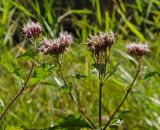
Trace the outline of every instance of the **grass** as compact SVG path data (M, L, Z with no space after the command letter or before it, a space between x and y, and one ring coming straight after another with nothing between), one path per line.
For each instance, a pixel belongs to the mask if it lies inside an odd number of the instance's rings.
M18 58L16 57L22 54L33 45L24 39L21 31L23 24L30 20L36 20L42 23L47 37L56 37L58 32L66 29L70 32L72 32L75 38L75 42L72 46L70 51L65 55L64 68L64 72L69 80L72 80L73 84L73 93L77 101L98 126L98 85L96 76L91 75L92 65L93 61L85 45L86 44L81 44L81 39L84 43L89 34L96 33L100 31L114 30L117 34L117 39L111 55L110 66L115 66L118 62L122 62L113 76L106 83L103 91L102 122L106 122L122 99L126 91L129 84L133 77L134 66L132 60L128 60L128 55L126 54L125 45L131 41L147 41L151 47L151 53L145 57L142 72L138 80L134 86L132 93L122 107L121 111L127 110L130 111L127 117L124 118L124 122L119 129L150 130L160 129L159 119L160 115L159 106L160 108L160 90L159 86L160 74L159 60L160 52L159 40L160 18L160 12L158 8L160 4L159 0L153 0L149 1L145 0L138 0L134 3L124 2L122 0L114 1L113 0L112 9L105 10L104 4L98 2L98 0L86 1L91 4L86 8L77 9L70 5L66 7L60 6L54 1L46 0L45 2L36 0L34 3L30 0L26 1L10 0L2 0L0 3L0 55L0 99L3 101L4 107L10 102L13 97L20 89L28 72L31 65L31 59L27 57ZM8 112L3 121L0 122L0 129L4 129L8 126L14 126L32 129L46 128L55 123L60 118L72 114L79 114L79 113L65 92L59 89L53 79L57 75L53 71L49 76L46 71L42 73L46 73L47 77L39 77L39 81L35 81L34 76L31 80L30 85L31 87L17 101ZM38 67L44 62L49 63L53 62L50 56L45 57L40 54ZM76 73L77 74L87 75L87 78L75 78ZM0 102L0 113L4 110ZM123 51L118 51L120 47Z

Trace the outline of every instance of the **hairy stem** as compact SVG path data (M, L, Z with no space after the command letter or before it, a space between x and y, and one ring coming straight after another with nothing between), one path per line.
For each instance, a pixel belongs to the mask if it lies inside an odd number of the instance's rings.
M100 82L99 87L99 125L101 130L102 122L102 110L101 112L102 108L102 85L103 87L102 82Z
M1 114L0 119L1 121L2 119L5 115L9 109L15 102L22 93L23 93L27 86L29 80L33 71L35 64L35 58L32 63L31 69L25 82L23 86L19 92L12 100L6 108L5 111Z
M141 62L141 58L136 72L136 73L134 78L131 84L130 85L130 86L125 96L115 111L110 118L106 124L103 129L104 130L108 127L111 121L114 117L115 115L119 110L125 101L128 96L135 81L140 71Z
M82 114L85 118L87 121L88 119L88 121L92 126L95 130L96 128L96 127L92 121L90 119L84 112L77 103L74 98L72 94L70 92L69 94L72 100L78 109Z
M91 124L92 128L96 129L96 127L92 121L90 119L81 108L76 101L70 91L69 95L71 98L73 102L76 106L78 109L89 123ZM59 70L60 75L63 80L66 85L67 83L67 81L66 81L64 76L61 62L60 63L59 58L56 59L58 64Z

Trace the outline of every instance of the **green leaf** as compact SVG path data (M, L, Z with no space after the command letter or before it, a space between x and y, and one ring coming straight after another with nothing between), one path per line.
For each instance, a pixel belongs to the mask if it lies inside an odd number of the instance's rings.
M151 77L156 75L157 73L155 70L154 72L150 72L144 75L143 81L144 80Z
M0 109L3 109L4 108L4 104L1 98L0 99Z
M100 71L100 75L103 75L105 72L105 65L106 64L102 63L99 65L99 69L97 65L98 64L91 64L98 70L96 71Z
M13 72L15 75L20 76L21 76L22 72L20 68L18 67L16 67Z
M118 128L121 124L121 120L120 120L117 118L113 118L112 124L111 122L109 126L111 129L118 129Z
M130 114L130 111L122 111L118 113L117 116L112 119L109 126L111 127L109 128L117 128L122 124L122 120L128 115L129 112Z
M25 7L17 2L11 1L13 5L23 12L25 14L28 16L34 17L34 15L28 11Z
M133 57L126 53L122 51L116 49L115 51L121 54L121 56L122 56L127 59L131 62L133 66L137 66L138 64L138 63Z
M129 110L125 111L122 111L118 113L117 118L119 118L121 120L127 116L131 111L127 111Z
M18 58L27 57L31 57L32 58L38 54L38 52L34 49L30 49L28 50L23 54L19 56L18 57Z
M127 85L123 82L119 80L115 79L110 79L110 81L119 86L125 88L127 88Z
M100 2L99 0L96 0L96 13L99 25L103 24L102 23L102 18L101 13L102 15L101 11Z
M69 83L67 82L66 84L62 79L55 77L54 78L54 79L62 92L66 93L70 93L72 89L72 83L71 82Z
M127 19L126 18L126 17L123 12L119 9L117 10L120 15L121 15L123 20L124 20L125 23L132 32L143 41L145 41L146 40L143 35L137 28L134 24L133 24Z
M136 0L137 5L140 12L142 12L141 0Z
M86 78L88 76L80 74L76 74L75 76L77 79Z
M64 118L59 119L55 124L53 127L51 127L43 129L41 130L49 130L62 129L67 128L64 130L80 130L82 128L91 128L91 126L83 120L80 116L70 115Z
M25 130L19 127L13 126L8 126L4 129L7 130Z
M112 69L107 72L107 74L106 79L107 79L113 75L116 71L118 67L122 62L120 62L116 64Z
M63 80L61 79L56 78L58 77L54 77L54 81L55 80L57 84L60 88L65 86L65 84Z
M33 77L38 79L39 80L43 80L47 78L51 73L54 69L55 71L55 68L56 66L52 64L47 63L43 63L43 64L40 65L42 66L37 67L34 72L33 75Z

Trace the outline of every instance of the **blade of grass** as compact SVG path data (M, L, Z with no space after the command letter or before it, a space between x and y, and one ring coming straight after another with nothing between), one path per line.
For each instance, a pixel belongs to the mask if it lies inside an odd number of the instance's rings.
M11 1L11 3L25 14L28 16L29 16L34 18L34 15L27 10L24 6L14 1Z

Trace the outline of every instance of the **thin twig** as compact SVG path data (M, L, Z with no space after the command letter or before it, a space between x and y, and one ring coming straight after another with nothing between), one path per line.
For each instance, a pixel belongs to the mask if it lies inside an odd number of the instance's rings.
M2 119L5 115L9 109L14 103L23 92L25 90L26 90L27 85L33 71L35 64L35 57L32 63L31 69L25 82L23 86L17 95L14 97L5 110L1 115L0 118L1 121Z
M141 57L139 63L136 74L127 92L125 96L120 104L110 118L106 124L103 129L104 130L108 127L111 121L114 117L115 115L119 110L128 96L128 94L129 94L134 83L140 71L141 61Z

